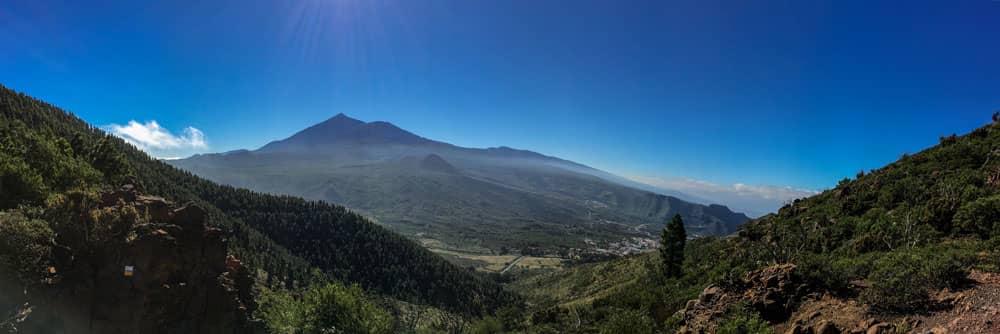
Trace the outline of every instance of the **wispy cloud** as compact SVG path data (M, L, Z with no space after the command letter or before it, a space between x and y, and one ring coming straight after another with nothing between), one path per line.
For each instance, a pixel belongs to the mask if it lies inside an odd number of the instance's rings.
M165 155L194 152L207 149L208 144L202 131L190 126L183 129L180 135L175 135L168 130L160 126L157 121L153 120L142 123L132 120L125 125L112 124L105 127L109 132L125 140L139 148L155 156L161 157Z
M815 190L802 189L784 186L766 186L737 183L728 185L687 178L663 178L639 176L632 176L633 180L659 188L673 190L709 200L716 203L726 205L735 210L744 212L752 216L758 216L775 211L786 203L795 199L811 196L820 193Z

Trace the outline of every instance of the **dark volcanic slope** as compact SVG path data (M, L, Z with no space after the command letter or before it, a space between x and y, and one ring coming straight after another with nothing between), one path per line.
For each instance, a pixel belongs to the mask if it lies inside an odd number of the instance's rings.
M684 216L693 235L718 235L730 233L749 218L720 206L704 206L630 187L614 180L612 175L583 165L533 152L504 147L481 149L464 148L424 138L385 122L364 122L339 114L333 118L303 130L286 139L272 142L257 150L195 156L169 163L218 182L273 193L294 195L340 203L356 209L399 231L460 246L579 246L585 238L611 240L630 235L646 235L640 224L649 231L658 228L664 219L677 213Z

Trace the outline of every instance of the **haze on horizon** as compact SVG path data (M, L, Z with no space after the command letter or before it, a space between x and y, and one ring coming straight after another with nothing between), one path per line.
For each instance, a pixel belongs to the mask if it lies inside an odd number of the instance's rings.
M0 5L0 43L6 51L0 57L3 84L50 101L139 145L158 158L259 147L342 112L366 121L386 121L425 137L466 147L511 146L571 160L647 183L708 198L746 199L746 208L770 205L832 186L839 180L933 145L937 136L966 132L984 123L1000 103L995 88L1000 86L1000 47L994 41L1000 33L1000 1L907 2L905 6L862 2L771 3L766 5L698 2L635 2L632 7L597 1L471 3L463 1L372 2L335 0L253 3L226 0L211 3L110 1L96 5L65 1L10 2Z

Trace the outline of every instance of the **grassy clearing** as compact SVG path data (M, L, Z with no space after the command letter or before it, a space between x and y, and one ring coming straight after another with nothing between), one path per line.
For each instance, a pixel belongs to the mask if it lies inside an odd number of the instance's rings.
M472 267L479 271L490 272L500 272L511 263L518 258L518 255L492 255L437 248L428 248L432 251L440 255L451 262L464 267ZM530 270L533 269L557 269L562 267L563 260L558 258L524 256L515 266L516 269Z
M525 272L512 283L509 287L535 304L556 304L566 307L590 303L594 299L609 295L615 292L630 286L640 277L650 275L652 270L656 265L653 261L658 258L653 254L645 254L623 258L619 260L566 267L561 270Z

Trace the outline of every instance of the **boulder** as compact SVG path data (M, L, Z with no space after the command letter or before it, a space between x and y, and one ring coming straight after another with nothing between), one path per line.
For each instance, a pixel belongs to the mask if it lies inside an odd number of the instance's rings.
M151 220L156 221L167 221L171 219L171 208L170 210L171 203L160 197L150 196L139 196L137 199L137 207L144 211L149 215Z
M723 291L720 288L711 284L710 286L706 287L699 296L698 301L702 303L706 303L710 302Z
M948 330L943 327L938 326L936 327L935 327L930 330L930 334L948 334Z
M115 206L120 200L125 203L134 203L138 195L138 187L135 185L130 183L121 186L118 190L101 193L102 204L105 206Z
M881 323L876 323L867 329L866 334L884 334L893 332L894 326L889 324L879 322Z
M796 266L792 264L782 264L747 273L744 279L744 284L749 288L744 294L749 305L759 312L762 318L773 323L784 321L789 317L799 301L805 294L805 286L795 274Z
M786 334L814 334L814 330L810 327L806 327L799 324L795 324L786 331Z
M823 321L816 327L815 334L841 334L841 329L837 325L832 322L828 321Z

